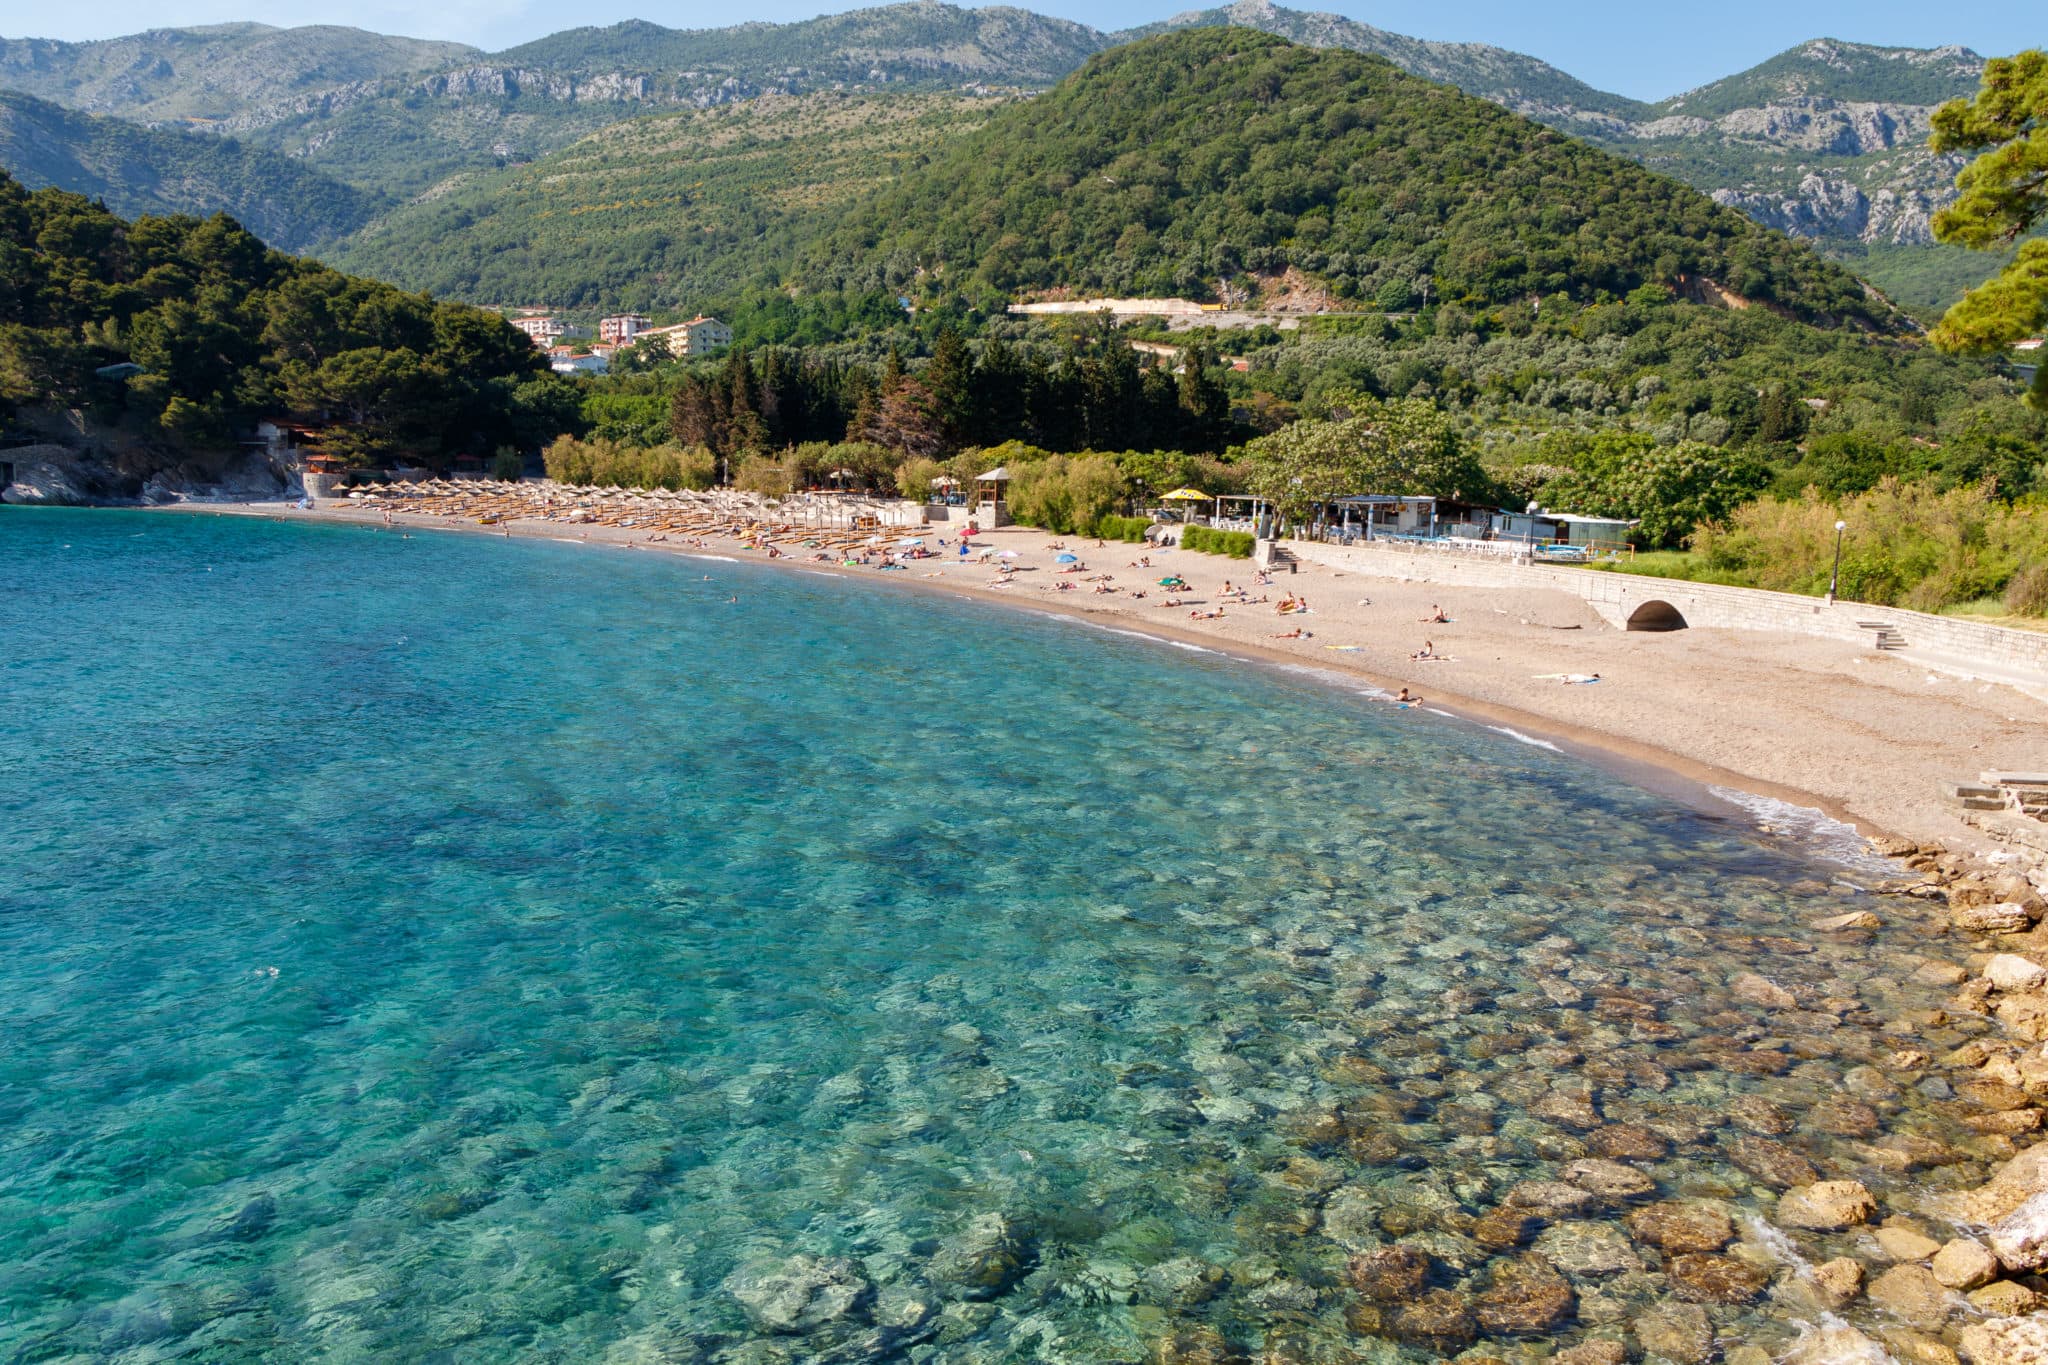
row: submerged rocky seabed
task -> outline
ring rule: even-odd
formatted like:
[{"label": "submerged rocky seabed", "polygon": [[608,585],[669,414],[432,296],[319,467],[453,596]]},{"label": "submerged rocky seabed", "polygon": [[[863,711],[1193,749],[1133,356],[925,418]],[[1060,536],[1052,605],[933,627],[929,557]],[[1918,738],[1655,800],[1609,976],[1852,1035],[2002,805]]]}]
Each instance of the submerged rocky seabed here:
[{"label": "submerged rocky seabed", "polygon": [[[6,803],[27,878],[0,903],[0,1353],[11,1359],[810,1361],[1390,1361],[1460,1356],[1757,1360],[1841,1319],[1921,1361],[1976,1310],[1916,1267],[1949,1232],[1919,1209],[1972,1183],[2040,1116],[2018,1091],[1941,1065],[1991,1024],[1943,1007],[1962,972],[1933,959],[1918,903],[1866,894],[1883,869],[1824,863],[1528,746],[1236,667],[998,613],[868,596],[839,584],[560,548],[164,524],[72,520],[44,547],[0,543],[96,627],[17,656],[17,696],[60,715],[0,740],[35,794]],[[372,700],[323,738],[231,700],[317,691]],[[151,630],[170,611],[265,642],[224,662]],[[1839,1259],[1908,1265],[1855,1295]],[[142,705],[164,744],[107,750]],[[125,567],[137,592],[94,588]]]}]

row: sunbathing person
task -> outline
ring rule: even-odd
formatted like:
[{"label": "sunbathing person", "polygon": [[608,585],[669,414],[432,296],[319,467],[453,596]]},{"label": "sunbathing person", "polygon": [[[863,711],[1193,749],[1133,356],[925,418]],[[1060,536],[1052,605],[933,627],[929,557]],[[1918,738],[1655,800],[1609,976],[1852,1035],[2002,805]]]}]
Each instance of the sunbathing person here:
[{"label": "sunbathing person", "polygon": [[1411,654],[1411,660],[1428,660],[1438,657],[1433,650],[1433,641],[1425,640],[1422,649]]},{"label": "sunbathing person", "polygon": [[1270,634],[1269,638],[1282,639],[1301,639],[1312,638],[1311,633],[1297,626],[1289,631]]}]

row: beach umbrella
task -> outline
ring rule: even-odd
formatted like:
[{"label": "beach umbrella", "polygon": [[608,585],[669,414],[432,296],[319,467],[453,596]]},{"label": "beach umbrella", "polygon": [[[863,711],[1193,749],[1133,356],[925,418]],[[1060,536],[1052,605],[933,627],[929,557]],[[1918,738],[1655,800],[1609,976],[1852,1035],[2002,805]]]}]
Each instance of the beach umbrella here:
[{"label": "beach umbrella", "polygon": [[1212,496],[1189,487],[1184,487],[1162,495],[1162,500],[1171,501],[1210,501]]},{"label": "beach umbrella", "polygon": [[1079,558],[1075,555],[1070,553],[1062,553],[1056,557],[1056,562],[1064,564],[1077,563]]},{"label": "beach umbrella", "polygon": [[1019,552],[1012,550],[1004,550],[999,553],[997,557],[1002,559],[1009,560],[1019,557]]}]

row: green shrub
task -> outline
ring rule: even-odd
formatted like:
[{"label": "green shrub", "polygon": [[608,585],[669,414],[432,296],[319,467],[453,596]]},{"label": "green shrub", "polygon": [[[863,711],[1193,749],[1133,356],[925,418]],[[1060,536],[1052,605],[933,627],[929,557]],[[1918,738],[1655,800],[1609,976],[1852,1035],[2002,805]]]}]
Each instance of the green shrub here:
[{"label": "green shrub", "polygon": [[2007,583],[2004,594],[2004,606],[2014,615],[2048,617],[2048,564],[2034,563],[2020,568]]},{"label": "green shrub", "polygon": [[1185,549],[1243,559],[1249,559],[1256,549],[1256,538],[1252,533],[1239,531],[1224,531],[1192,524],[1183,531],[1179,544]]}]

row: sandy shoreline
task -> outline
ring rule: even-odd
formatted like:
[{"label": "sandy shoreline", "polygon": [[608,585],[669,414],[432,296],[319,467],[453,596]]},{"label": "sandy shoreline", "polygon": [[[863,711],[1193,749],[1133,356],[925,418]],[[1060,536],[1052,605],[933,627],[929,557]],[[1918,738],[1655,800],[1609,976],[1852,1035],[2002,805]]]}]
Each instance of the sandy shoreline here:
[{"label": "sandy shoreline", "polygon": [[[1986,852],[1999,846],[1963,821],[1943,787],[1972,781],[1981,769],[2048,769],[2048,706],[2010,687],[1933,675],[1888,655],[1847,643],[1764,633],[1696,629],[1666,634],[1617,632],[1575,597],[1551,591],[1463,588],[1361,576],[1307,564],[1258,587],[1249,563],[1193,552],[1053,536],[1021,527],[985,533],[975,543],[1014,553],[1015,581],[994,589],[990,567],[955,563],[956,534],[935,526],[926,543],[948,540],[945,555],[900,572],[834,565],[834,575],[902,590],[931,590],[1060,615],[1387,690],[1407,687],[1455,717],[1552,743],[1638,783],[1705,806],[1701,788],[1725,788],[1817,810],[1862,830]],[[575,541],[675,554],[717,553],[748,562],[817,571],[828,566],[788,555],[775,560],[730,540],[648,542],[646,531],[526,519],[489,527],[454,517],[396,513],[393,526]],[[162,510],[380,527],[382,511],[330,505],[308,512],[283,504],[185,504]],[[1221,618],[1189,619],[1192,605],[1212,609],[1224,581],[1250,588],[1251,604],[1224,602]],[[1195,589],[1190,604],[1165,609],[1157,579],[1179,572]],[[1087,565],[1086,574],[1056,575],[1053,542],[1061,541]],[[1309,614],[1280,616],[1275,605],[1290,592],[1309,600]],[[1096,594],[1086,578],[1111,574],[1116,593]],[[1565,684],[1557,675],[1600,675],[1598,684]],[[1451,619],[1447,624],[1424,623],[1436,605]],[[1441,659],[1414,660],[1426,640]],[[1274,638],[1299,626],[1305,638]],[[1145,553],[1153,569],[1131,567]]]}]

